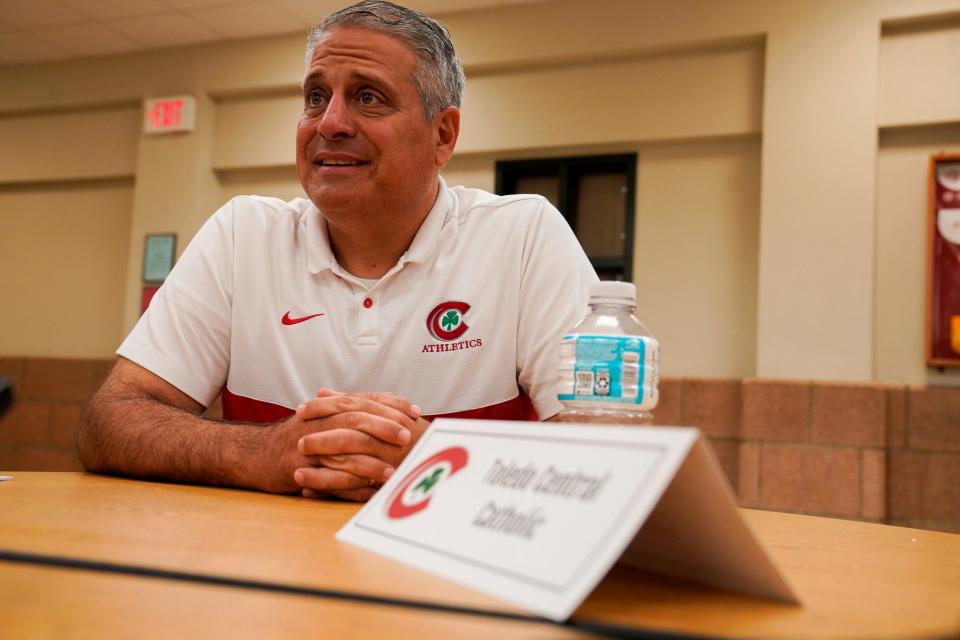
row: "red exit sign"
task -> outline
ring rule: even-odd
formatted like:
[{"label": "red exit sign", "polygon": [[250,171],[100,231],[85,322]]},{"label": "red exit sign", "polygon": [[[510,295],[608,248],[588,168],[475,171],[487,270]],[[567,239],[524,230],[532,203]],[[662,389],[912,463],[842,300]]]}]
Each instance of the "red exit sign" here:
[{"label": "red exit sign", "polygon": [[146,99],[144,105],[144,132],[150,134],[174,132],[193,131],[195,127],[196,101],[193,96],[173,96],[167,97]]}]

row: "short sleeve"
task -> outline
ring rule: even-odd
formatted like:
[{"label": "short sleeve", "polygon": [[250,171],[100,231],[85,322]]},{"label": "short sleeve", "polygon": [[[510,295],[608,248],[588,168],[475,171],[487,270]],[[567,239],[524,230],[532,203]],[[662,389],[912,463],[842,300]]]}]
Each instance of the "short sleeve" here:
[{"label": "short sleeve", "polygon": [[117,354],[134,362],[162,378],[204,406],[208,406],[221,391],[225,383],[229,367],[234,263],[233,206],[232,201],[216,212],[198,231],[134,328],[117,350]]},{"label": "short sleeve", "polygon": [[560,338],[581,320],[586,311],[590,286],[598,281],[598,277],[569,225],[560,213],[547,201],[543,200],[531,226],[524,244],[517,341],[517,361],[518,383],[530,398],[540,418],[545,419],[557,414],[563,407],[557,399],[556,385]]}]

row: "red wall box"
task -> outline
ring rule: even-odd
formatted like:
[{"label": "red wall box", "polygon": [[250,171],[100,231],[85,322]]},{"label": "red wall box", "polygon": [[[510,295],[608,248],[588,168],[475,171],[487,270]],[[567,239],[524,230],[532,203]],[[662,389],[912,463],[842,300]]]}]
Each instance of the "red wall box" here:
[{"label": "red wall box", "polygon": [[146,311],[153,297],[159,289],[161,285],[144,285],[142,289],[142,293],[141,316]]},{"label": "red wall box", "polygon": [[928,220],[928,234],[926,353],[927,365],[941,367],[960,367],[960,153],[943,153],[930,156]]}]

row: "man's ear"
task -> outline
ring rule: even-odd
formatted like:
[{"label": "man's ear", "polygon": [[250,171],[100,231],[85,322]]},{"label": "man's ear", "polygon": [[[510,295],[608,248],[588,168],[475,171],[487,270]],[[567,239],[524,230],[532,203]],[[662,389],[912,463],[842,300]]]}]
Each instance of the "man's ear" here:
[{"label": "man's ear", "polygon": [[450,105],[437,115],[434,122],[434,127],[436,146],[436,164],[438,168],[443,168],[449,161],[454,152],[460,129],[460,110]]}]

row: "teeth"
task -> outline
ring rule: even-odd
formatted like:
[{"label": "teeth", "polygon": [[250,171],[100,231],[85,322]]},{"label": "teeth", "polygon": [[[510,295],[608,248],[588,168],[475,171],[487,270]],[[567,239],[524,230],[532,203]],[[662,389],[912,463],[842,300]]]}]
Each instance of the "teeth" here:
[{"label": "teeth", "polygon": [[353,166],[357,164],[357,161],[347,160],[325,160],[321,162],[325,166]]}]

